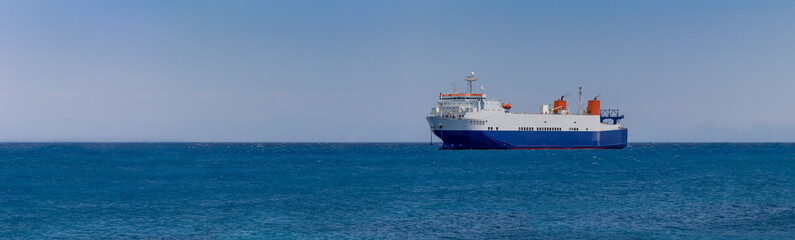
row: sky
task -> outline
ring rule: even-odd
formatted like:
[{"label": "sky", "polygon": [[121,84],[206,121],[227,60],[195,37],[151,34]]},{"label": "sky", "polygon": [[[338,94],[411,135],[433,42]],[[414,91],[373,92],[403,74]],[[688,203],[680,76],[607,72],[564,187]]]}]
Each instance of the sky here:
[{"label": "sky", "polygon": [[316,1],[6,1],[0,3],[0,141],[104,141],[413,142],[429,141],[430,133],[425,117],[436,103],[439,92],[451,92],[451,82],[464,89],[464,76],[475,71],[488,97],[511,103],[515,112],[535,112],[561,95],[568,96],[570,106],[576,106],[577,88],[582,86],[585,98],[599,94],[603,108],[619,109],[626,117],[622,123],[629,128],[630,142],[722,142],[795,141],[795,23],[795,2],[787,1]]}]

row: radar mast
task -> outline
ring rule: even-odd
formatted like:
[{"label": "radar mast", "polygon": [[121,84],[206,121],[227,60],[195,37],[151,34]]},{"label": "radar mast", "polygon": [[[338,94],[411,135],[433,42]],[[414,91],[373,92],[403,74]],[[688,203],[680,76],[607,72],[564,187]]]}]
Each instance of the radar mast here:
[{"label": "radar mast", "polygon": [[471,75],[465,77],[465,80],[468,81],[468,89],[469,93],[472,93],[472,84],[473,82],[478,80],[478,78],[476,77],[474,72],[471,72]]}]

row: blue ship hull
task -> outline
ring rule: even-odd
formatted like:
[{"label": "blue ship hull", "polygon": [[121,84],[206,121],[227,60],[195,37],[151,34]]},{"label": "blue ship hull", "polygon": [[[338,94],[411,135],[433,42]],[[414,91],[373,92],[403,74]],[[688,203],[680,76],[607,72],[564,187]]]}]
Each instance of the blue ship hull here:
[{"label": "blue ship hull", "polygon": [[599,131],[487,131],[465,130],[435,130],[434,134],[444,141],[442,149],[618,149],[626,147],[627,143],[627,129],[619,129],[621,130]]}]

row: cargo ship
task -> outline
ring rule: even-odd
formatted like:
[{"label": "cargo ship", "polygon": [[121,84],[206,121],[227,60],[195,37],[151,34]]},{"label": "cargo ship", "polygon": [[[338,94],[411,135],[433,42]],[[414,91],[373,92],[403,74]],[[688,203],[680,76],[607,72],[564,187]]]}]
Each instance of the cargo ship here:
[{"label": "cargo ship", "polygon": [[582,87],[579,91],[579,111],[574,113],[570,111],[563,96],[555,100],[552,105],[542,104],[538,113],[525,113],[511,112],[511,104],[488,99],[485,93],[472,93],[472,83],[478,80],[474,72],[465,78],[469,87],[467,93],[457,93],[453,86],[453,93],[440,93],[437,106],[433,107],[427,117],[432,133],[443,141],[442,149],[620,149],[627,146],[628,129],[619,124],[619,120],[624,118],[617,109],[601,109],[601,103],[597,96],[587,102],[587,107],[582,110]]}]

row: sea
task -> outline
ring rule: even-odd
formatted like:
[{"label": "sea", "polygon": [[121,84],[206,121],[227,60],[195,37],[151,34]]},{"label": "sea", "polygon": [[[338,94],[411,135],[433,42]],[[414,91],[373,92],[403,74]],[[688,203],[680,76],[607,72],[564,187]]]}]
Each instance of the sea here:
[{"label": "sea", "polygon": [[618,150],[439,150],[440,144],[420,143],[0,143],[0,238],[5,239],[795,239],[795,143],[630,143],[627,148]]}]

